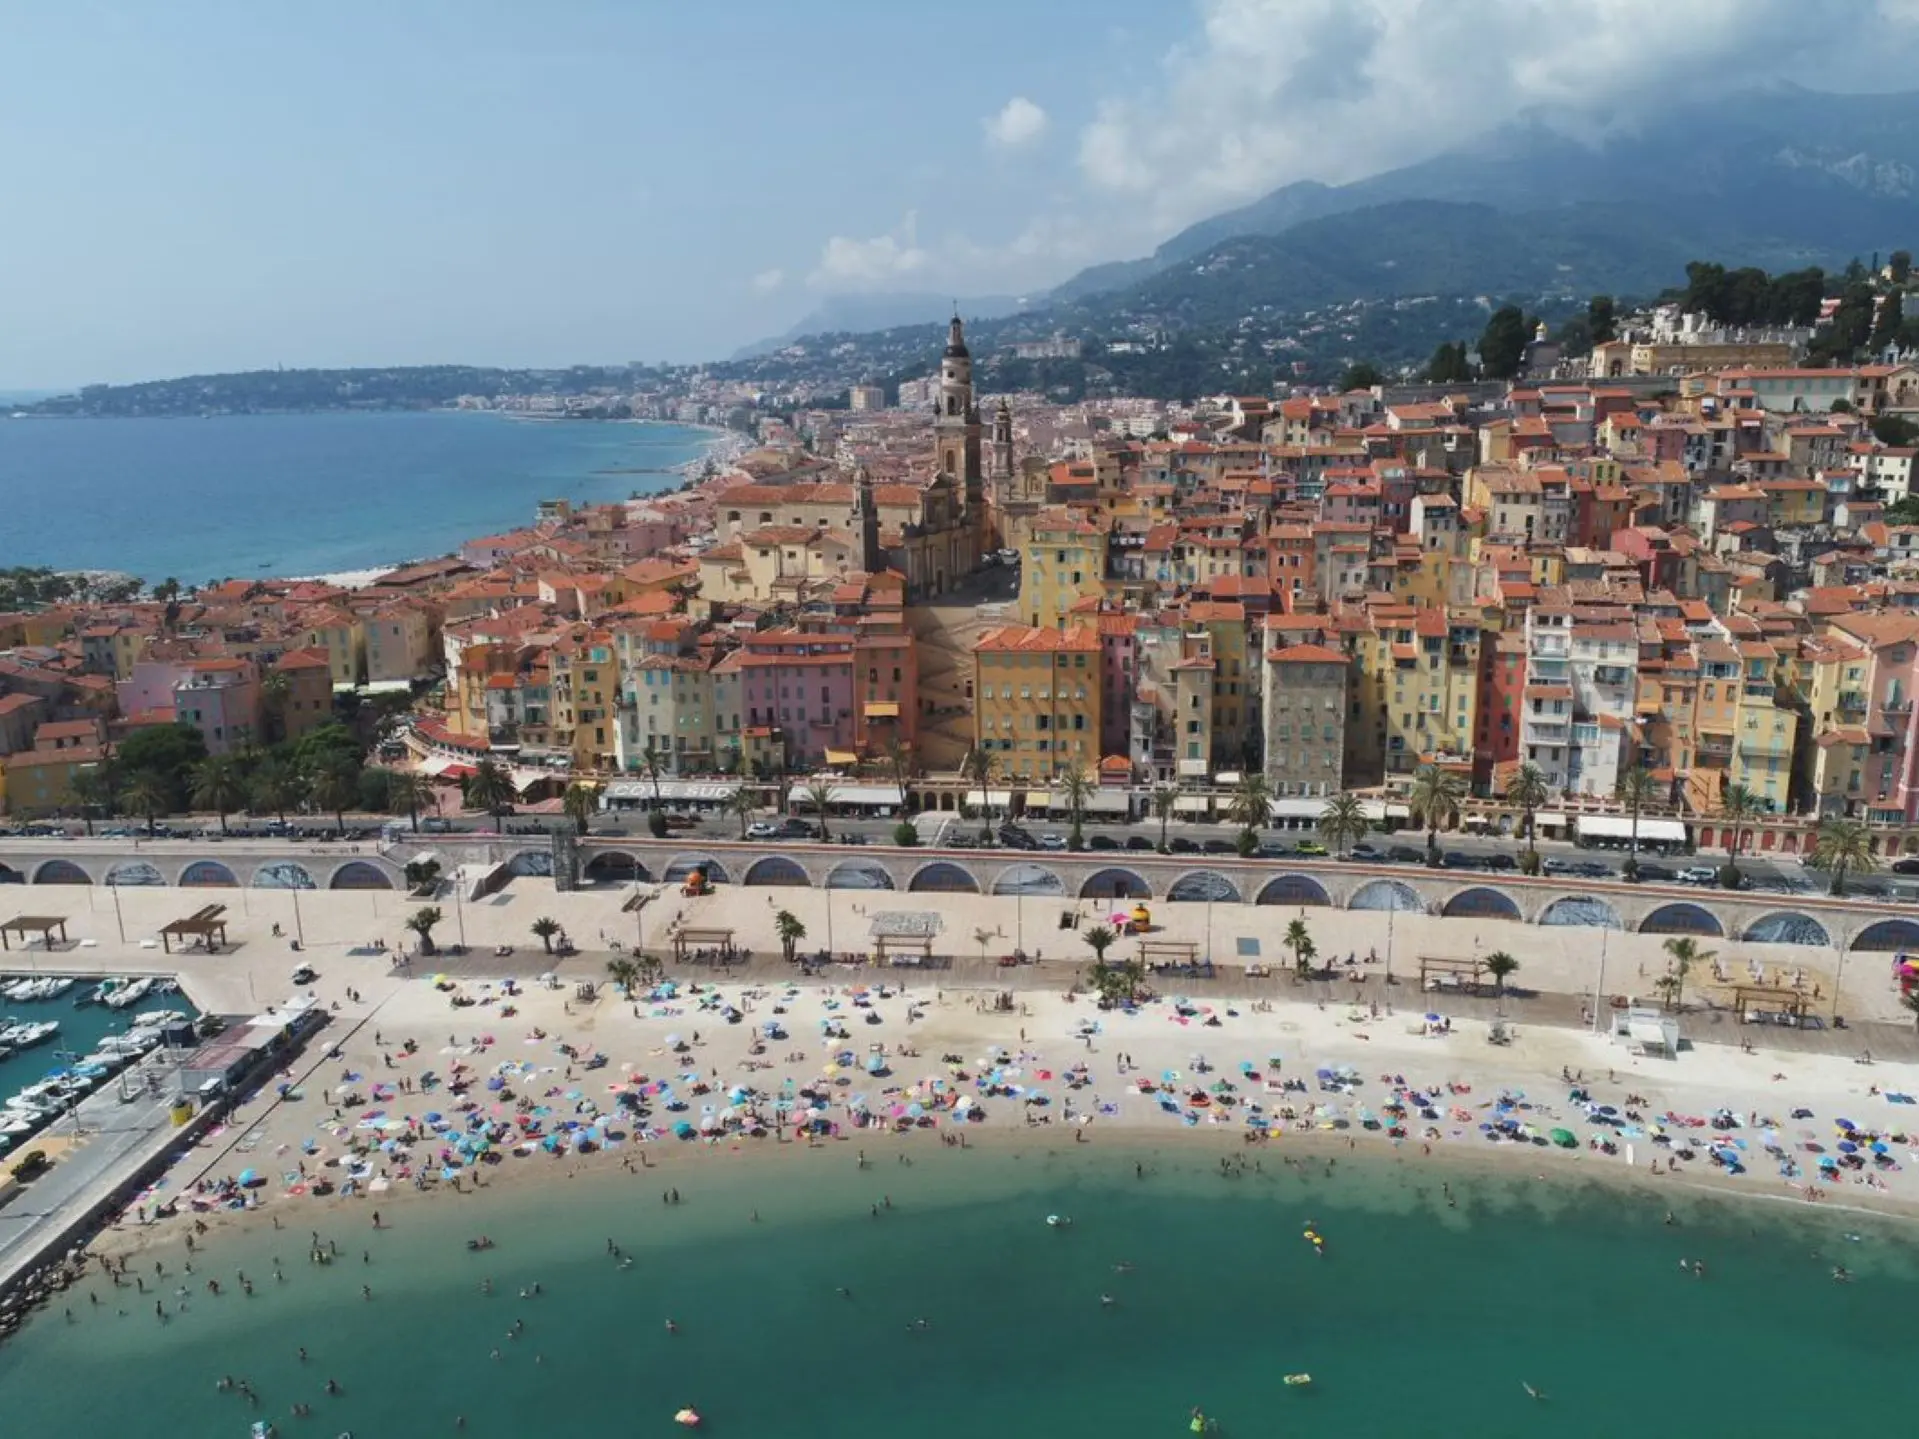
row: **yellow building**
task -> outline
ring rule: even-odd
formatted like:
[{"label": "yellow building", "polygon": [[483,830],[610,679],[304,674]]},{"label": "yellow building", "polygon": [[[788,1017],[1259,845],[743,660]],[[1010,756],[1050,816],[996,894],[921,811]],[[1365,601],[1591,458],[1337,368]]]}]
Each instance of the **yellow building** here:
[{"label": "yellow building", "polygon": [[1107,554],[1107,533],[1071,509],[1055,508],[1039,511],[1030,523],[1023,552],[1019,612],[1031,626],[1062,628],[1073,605],[1083,599],[1096,599],[1104,595]]},{"label": "yellow building", "polygon": [[32,817],[75,808],[73,781],[80,772],[96,767],[101,756],[97,744],[65,749],[39,748],[0,757],[0,811],[16,817]]},{"label": "yellow building", "polygon": [[440,665],[440,642],[434,610],[423,604],[402,600],[381,606],[360,618],[365,642],[366,674],[369,683],[410,681],[427,677]]},{"label": "yellow building", "polygon": [[1351,696],[1358,710],[1346,723],[1347,783],[1355,785],[1375,784],[1390,777],[1408,777],[1424,762],[1448,763],[1473,756],[1481,630],[1476,616],[1396,605],[1374,605],[1370,611],[1371,629],[1358,635],[1353,649],[1358,662]]},{"label": "yellow building", "polygon": [[1201,752],[1237,764],[1247,752],[1248,734],[1257,717],[1254,701],[1262,683],[1248,664],[1245,606],[1235,602],[1192,602],[1186,608],[1187,621],[1192,628],[1205,630],[1208,640],[1207,651],[1213,661],[1211,692],[1211,747]]},{"label": "yellow building", "polygon": [[1731,782],[1744,785],[1774,812],[1786,812],[1791,789],[1793,753],[1799,719],[1794,711],[1777,706],[1773,656],[1769,646],[1755,643],[1741,646],[1745,669],[1737,703],[1737,720],[1730,771]]},{"label": "yellow building", "polygon": [[1000,775],[1010,781],[1035,781],[1057,775],[1077,764],[1094,773],[1100,760],[1101,708],[1101,646],[1097,630],[1083,625],[1054,629],[1012,625],[985,632],[973,649],[974,740],[984,753],[994,756]]},{"label": "yellow building", "polygon": [[595,770],[617,766],[617,706],[619,690],[619,670],[610,634],[602,629],[575,633],[555,644],[549,654],[552,700],[552,719],[555,743],[571,749],[575,770]]},{"label": "yellow building", "polygon": [[364,626],[359,617],[340,609],[328,608],[307,613],[302,619],[301,647],[321,650],[326,653],[333,686],[355,687],[364,681],[366,667],[366,640]]}]

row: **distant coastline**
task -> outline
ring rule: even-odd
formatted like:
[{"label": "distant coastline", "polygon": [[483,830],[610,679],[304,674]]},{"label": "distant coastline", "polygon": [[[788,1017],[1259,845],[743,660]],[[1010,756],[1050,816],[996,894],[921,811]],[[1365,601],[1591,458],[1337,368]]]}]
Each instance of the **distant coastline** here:
[{"label": "distant coastline", "polygon": [[[581,503],[623,503],[636,491],[671,490],[748,440],[719,427],[618,419],[567,425],[463,425],[449,419],[458,409],[424,409],[214,416],[189,425],[129,416],[119,425],[0,425],[0,484],[10,495],[6,563],[70,571],[121,571],[153,584],[171,576],[189,587],[224,578],[326,576],[392,569],[400,556],[454,553],[466,539],[531,522],[538,500],[563,496]],[[649,476],[603,473],[618,468],[654,470]]]}]

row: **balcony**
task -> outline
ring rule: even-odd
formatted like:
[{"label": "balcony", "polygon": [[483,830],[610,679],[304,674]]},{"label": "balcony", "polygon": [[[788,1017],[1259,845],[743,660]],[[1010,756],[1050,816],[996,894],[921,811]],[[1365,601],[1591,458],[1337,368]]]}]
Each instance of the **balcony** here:
[{"label": "balcony", "polygon": [[1905,697],[1879,703],[1873,707],[1880,713],[1888,717],[1895,717],[1909,715],[1913,707],[1913,702],[1911,698]]}]

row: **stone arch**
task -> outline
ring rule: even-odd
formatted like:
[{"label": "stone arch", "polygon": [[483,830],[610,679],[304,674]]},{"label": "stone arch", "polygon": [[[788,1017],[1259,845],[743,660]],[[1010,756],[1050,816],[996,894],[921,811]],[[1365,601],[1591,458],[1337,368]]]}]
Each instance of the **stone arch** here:
[{"label": "stone arch", "polygon": [[995,896],[1064,897],[1065,886],[1059,874],[1048,867],[1028,862],[1010,865],[994,879],[990,892]]},{"label": "stone arch", "polygon": [[636,880],[650,880],[649,874],[633,853],[622,850],[606,850],[595,854],[582,868],[582,879],[588,883],[630,883]]},{"label": "stone arch", "polygon": [[1255,904],[1265,906],[1330,906],[1332,902],[1329,893],[1317,879],[1303,874],[1282,874],[1269,879],[1257,893]]},{"label": "stone arch", "polygon": [[1243,901],[1241,891],[1230,877],[1216,870],[1195,870],[1182,875],[1169,886],[1165,897],[1170,902],[1196,902],[1239,903]]},{"label": "stone arch", "polygon": [[252,885],[257,888],[315,890],[317,886],[311,874],[301,865],[288,861],[277,861],[259,866],[253,874]]},{"label": "stone arch", "polygon": [[26,875],[19,870],[0,862],[0,884],[26,884]]},{"label": "stone arch", "polygon": [[913,873],[908,882],[907,891],[918,893],[980,893],[976,876],[962,866],[946,860],[929,862]]},{"label": "stone arch", "polygon": [[1119,900],[1149,899],[1153,897],[1151,887],[1143,877],[1129,869],[1113,867],[1097,870],[1081,884],[1078,894],[1080,899]]},{"label": "stone arch", "polygon": [[1349,909],[1424,913],[1425,905],[1418,892],[1409,885],[1397,880],[1380,879],[1367,882],[1355,890],[1348,904]]},{"label": "stone arch", "polygon": [[768,855],[755,861],[745,870],[742,882],[748,886],[797,886],[810,887],[811,881],[804,868],[796,861],[784,855]]},{"label": "stone arch", "polygon": [[1830,945],[1832,941],[1825,926],[1810,916],[1797,912],[1783,911],[1762,916],[1747,926],[1741,938],[1748,942],[1808,945],[1823,947]]},{"label": "stone arch", "polygon": [[92,884],[89,874],[77,864],[63,859],[54,859],[43,862],[34,870],[32,883],[37,884]]},{"label": "stone arch", "polygon": [[890,891],[896,887],[891,875],[882,864],[874,860],[848,860],[834,866],[826,876],[825,887],[831,889],[849,889],[875,891]]},{"label": "stone arch", "polygon": [[1717,916],[1700,905],[1688,902],[1675,902],[1658,907],[1646,916],[1638,927],[1640,933],[1720,938],[1724,937],[1724,928]]},{"label": "stone arch", "polygon": [[118,887],[163,887],[166,881],[158,868],[145,860],[121,861],[110,867],[102,882]]},{"label": "stone arch", "polygon": [[1617,913],[1607,901],[1589,895],[1569,895],[1553,900],[1542,909],[1536,923],[1547,926],[1585,926],[1619,930],[1624,927]]},{"label": "stone arch", "polygon": [[1896,952],[1919,950],[1919,923],[1905,919],[1887,919],[1867,926],[1853,940],[1849,948],[1855,951]]},{"label": "stone arch", "polygon": [[178,882],[181,887],[237,887],[238,881],[233,871],[227,865],[211,860],[198,860],[183,866]]},{"label": "stone arch", "polygon": [[332,890],[389,890],[394,887],[391,878],[379,867],[365,861],[347,861],[338,867],[329,879],[328,888]]},{"label": "stone arch", "polygon": [[1522,916],[1517,904],[1504,892],[1484,886],[1475,886],[1461,890],[1445,901],[1441,912],[1444,917],[1498,920],[1521,920]]},{"label": "stone arch", "polygon": [[722,865],[709,855],[688,853],[675,855],[662,872],[661,880],[665,883],[682,883],[696,870],[703,871],[710,883],[730,883],[728,874]]}]

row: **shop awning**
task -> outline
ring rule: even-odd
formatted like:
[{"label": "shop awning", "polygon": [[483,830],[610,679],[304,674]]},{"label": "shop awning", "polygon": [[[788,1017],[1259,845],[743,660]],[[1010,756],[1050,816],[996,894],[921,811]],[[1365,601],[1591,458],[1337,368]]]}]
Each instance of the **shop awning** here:
[{"label": "shop awning", "polygon": [[842,767],[852,767],[858,764],[858,756],[855,752],[835,749],[826,749],[823,754],[828,765]]},{"label": "shop awning", "polygon": [[1174,811],[1181,814],[1204,813],[1209,811],[1211,802],[1208,796],[1176,796],[1174,804]]},{"label": "shop awning", "polygon": [[476,767],[467,763],[451,762],[440,773],[440,777],[457,781],[463,781],[474,777],[477,772]]},{"label": "shop awning", "polygon": [[1011,790],[993,789],[988,791],[972,790],[968,791],[964,802],[970,807],[976,809],[988,807],[1003,808],[1011,803]]},{"label": "shop awning", "polygon": [[[1632,827],[1631,817],[1582,815],[1577,818],[1576,831],[1580,838],[1631,839]],[[1687,833],[1684,824],[1676,820],[1641,817],[1637,831],[1642,842],[1667,843],[1686,843]]]},{"label": "shop awning", "polygon": [[1565,814],[1556,812],[1542,812],[1535,815],[1535,821],[1538,828],[1542,829],[1565,829],[1568,824],[1568,818]]},{"label": "shop awning", "polygon": [[1390,803],[1371,799],[1360,802],[1362,811],[1368,820],[1377,822],[1392,818],[1410,818],[1411,811],[1408,805],[1401,803]]},{"label": "shop awning", "polygon": [[867,703],[864,708],[864,712],[867,718],[899,718],[899,703],[895,701],[873,701]]},{"label": "shop awning", "polygon": [[[840,783],[832,786],[830,803],[834,805],[852,805],[889,808],[899,808],[904,806],[904,795],[899,786],[891,783],[867,784]],[[804,791],[796,791],[791,798],[796,808],[805,798]]]},{"label": "shop awning", "polygon": [[[1026,808],[1050,808],[1053,804],[1053,797],[1046,791],[1028,791],[1025,797]],[[1061,808],[1065,807],[1061,800]]]},{"label": "shop awning", "polygon": [[1125,791],[1111,790],[1095,790],[1084,799],[1083,811],[1088,814],[1114,814],[1123,815],[1129,812],[1129,800]]},{"label": "shop awning", "polygon": [[[698,781],[663,779],[659,783],[659,797],[663,804],[686,803],[721,804],[742,787],[737,781]],[[622,780],[606,784],[603,797],[609,802],[650,803],[655,795],[651,780]]]},{"label": "shop awning", "polygon": [[1303,797],[1287,797],[1269,799],[1269,811],[1274,819],[1316,819],[1321,816],[1325,808],[1326,800]]}]

